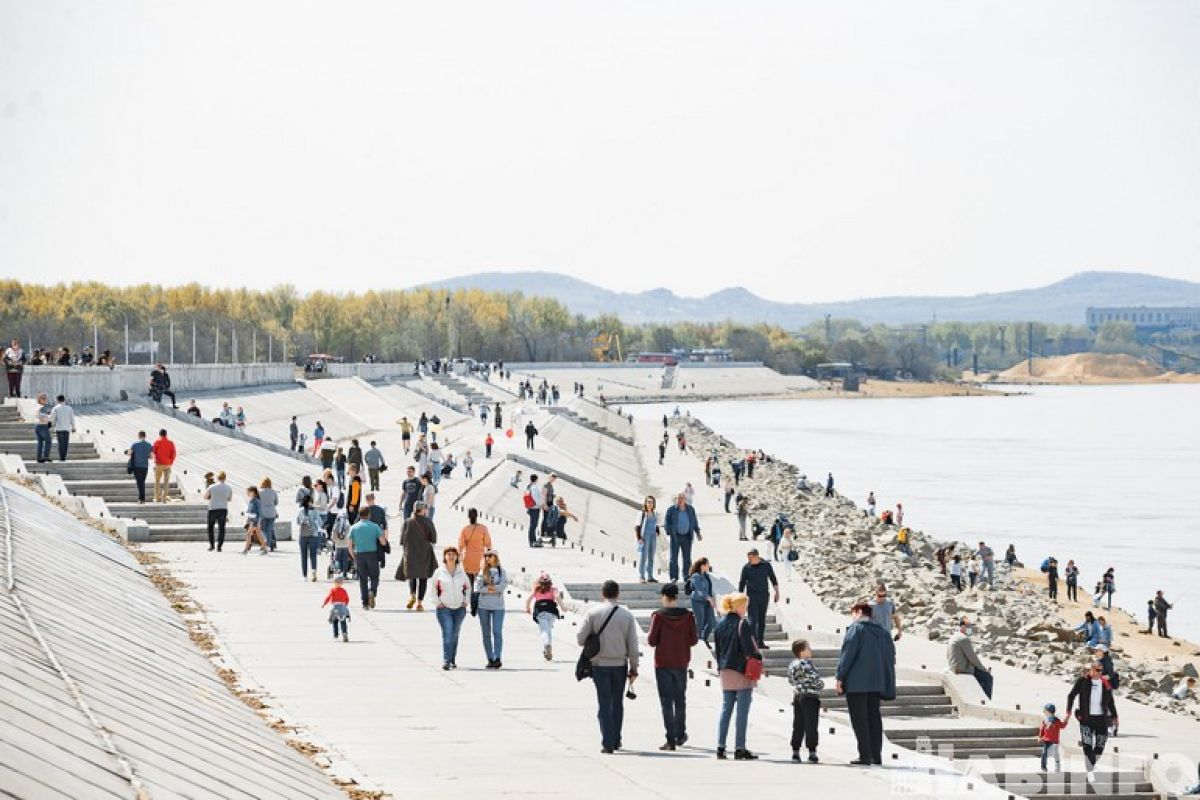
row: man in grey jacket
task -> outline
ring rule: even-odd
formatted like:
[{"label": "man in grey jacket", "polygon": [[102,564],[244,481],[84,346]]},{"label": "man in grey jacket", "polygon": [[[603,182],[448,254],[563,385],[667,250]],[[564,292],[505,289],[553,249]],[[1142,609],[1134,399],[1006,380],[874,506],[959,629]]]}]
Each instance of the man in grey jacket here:
[{"label": "man in grey jacket", "polygon": [[971,622],[964,616],[960,621],[959,630],[951,636],[947,649],[948,666],[951,671],[957,674],[973,674],[987,698],[992,699],[993,681],[992,674],[975,652],[970,636],[972,631]]},{"label": "man in grey jacket", "polygon": [[598,717],[602,738],[602,753],[610,754],[621,748],[624,689],[627,680],[631,689],[638,675],[639,658],[637,625],[632,613],[618,602],[620,585],[609,579],[602,585],[602,596],[606,600],[589,611],[580,627],[577,637],[578,644],[583,646],[590,634],[598,633],[600,642],[599,652],[592,660],[592,676],[598,700]]},{"label": "man in grey jacket", "polygon": [[375,441],[371,441],[369,450],[362,457],[367,467],[369,479],[370,491],[376,492],[380,490],[380,473],[385,468],[385,463],[382,452],[377,447]]}]

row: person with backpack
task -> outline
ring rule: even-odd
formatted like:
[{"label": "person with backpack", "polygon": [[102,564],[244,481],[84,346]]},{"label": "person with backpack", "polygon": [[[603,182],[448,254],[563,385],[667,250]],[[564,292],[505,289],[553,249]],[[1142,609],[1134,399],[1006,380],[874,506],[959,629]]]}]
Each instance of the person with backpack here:
[{"label": "person with backpack", "polygon": [[638,563],[638,570],[640,583],[656,583],[654,562],[657,551],[656,541],[659,530],[659,520],[656,508],[656,498],[648,495],[644,500],[642,509],[639,513],[635,525],[635,540],[639,556]]},{"label": "person with backpack", "polygon": [[153,451],[153,447],[146,439],[146,431],[139,431],[137,440],[124,452],[129,456],[128,470],[134,477],[138,495],[138,504],[144,504],[146,499],[146,480]]},{"label": "person with backpack", "polygon": [[323,521],[318,513],[312,506],[312,496],[305,496],[302,501],[295,523],[295,527],[298,537],[301,566],[303,579],[308,580],[308,572],[310,564],[312,569],[312,581],[316,582],[318,578],[317,570],[318,556],[323,538]]},{"label": "person with backpack", "polygon": [[599,725],[601,734],[602,754],[611,754],[622,747],[623,705],[625,686],[628,681],[630,695],[638,675],[639,657],[637,623],[629,609],[619,604],[620,588],[616,581],[606,579],[600,591],[605,602],[595,605],[589,610],[580,626],[576,642],[583,648],[576,669],[577,680],[592,678],[597,696]]},{"label": "person with backpack", "polygon": [[363,482],[357,467],[351,466],[349,470],[350,479],[346,491],[346,511],[351,524],[355,523],[359,515],[359,510],[362,503],[363,495]]},{"label": "person with backpack", "polygon": [[443,670],[457,669],[456,657],[461,626],[466,614],[466,606],[471,593],[471,584],[459,560],[459,551],[453,546],[444,548],[442,564],[433,575],[433,586],[436,605],[435,613],[442,635],[443,657]]},{"label": "person with backpack", "polygon": [[716,606],[714,586],[711,575],[711,566],[708,558],[702,557],[692,564],[684,589],[691,600],[693,612],[696,618],[699,639],[708,645],[716,625]]},{"label": "person with backpack", "polygon": [[353,562],[350,547],[350,534],[351,526],[344,509],[332,515],[332,520],[329,524],[330,541],[332,546],[331,561],[331,571],[336,571],[342,578],[346,578]]},{"label": "person with backpack", "polygon": [[719,721],[716,758],[726,760],[726,745],[729,726],[736,710],[734,760],[754,760],[759,757],[747,749],[747,726],[754,688],[762,675],[762,658],[746,615],[749,607],[749,597],[739,592],[723,596],[721,606],[723,615],[715,630],[715,651],[723,700]]},{"label": "person with backpack", "polygon": [[555,530],[558,520],[558,513],[555,501],[556,497],[556,490],[555,483],[557,479],[556,473],[550,472],[543,483],[541,493],[541,510],[542,516],[540,528],[542,538],[549,537],[553,541],[555,537]]},{"label": "person with backpack", "polygon": [[538,483],[538,478],[537,474],[530,474],[530,480],[522,497],[523,503],[529,518],[528,537],[529,547],[536,547],[541,546],[538,536],[538,526],[541,514],[542,496],[541,489]]},{"label": "person with backpack", "polygon": [[652,613],[647,642],[655,651],[655,675],[667,741],[658,749],[671,752],[687,741],[686,724],[686,700],[687,670],[690,662],[691,648],[699,641],[695,617],[692,612],[677,605],[679,588],[674,582],[663,586],[661,590],[661,608]]},{"label": "person with backpack", "polygon": [[530,613],[533,619],[538,626],[543,648],[543,656],[546,661],[551,661],[553,657],[553,633],[554,623],[562,617],[561,610],[562,596],[560,591],[555,587],[549,575],[542,571],[534,581],[533,588],[527,598],[526,613]]}]

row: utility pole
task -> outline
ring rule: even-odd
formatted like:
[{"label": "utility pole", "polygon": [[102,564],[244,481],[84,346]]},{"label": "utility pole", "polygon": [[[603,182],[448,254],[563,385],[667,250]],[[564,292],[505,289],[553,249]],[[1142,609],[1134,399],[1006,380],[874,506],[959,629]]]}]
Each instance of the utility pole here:
[{"label": "utility pole", "polygon": [[169,362],[171,366],[175,366],[174,343],[174,325],[173,319],[169,321],[170,330],[169,339],[170,343],[169,348]]},{"label": "utility pole", "polygon": [[148,345],[149,353],[149,362],[147,363],[153,364],[156,359],[156,350],[154,344],[154,333],[153,324],[151,321],[148,326],[149,330],[149,341]]},{"label": "utility pole", "polygon": [[128,316],[123,313],[124,321],[124,364],[129,365],[129,331]]},{"label": "utility pole", "polygon": [[1032,359],[1033,361],[1033,323],[1029,321],[1027,332],[1027,362],[1029,375],[1032,376],[1033,372]]},{"label": "utility pole", "polygon": [[196,326],[195,318],[193,316],[192,323],[192,335],[191,339],[192,353],[192,363],[194,366],[197,362]]},{"label": "utility pole", "polygon": [[213,363],[219,363],[219,324],[215,327],[214,348]]},{"label": "utility pole", "polygon": [[268,363],[273,363],[273,335],[269,335],[268,352]]},{"label": "utility pole", "polygon": [[94,322],[93,325],[93,347],[94,357],[98,358],[99,354],[98,339],[98,324]]},{"label": "utility pole", "polygon": [[239,363],[238,360],[237,344],[236,327],[231,327],[231,338],[232,342],[231,351],[231,357],[232,359],[231,363],[235,364]]},{"label": "utility pole", "polygon": [[1003,358],[1006,352],[1006,339],[1005,341],[1006,326],[1001,325],[998,326],[1000,337],[1000,353]]},{"label": "utility pole", "polygon": [[257,330],[255,327],[252,331],[252,362],[257,364]]},{"label": "utility pole", "polygon": [[832,339],[831,334],[831,314],[827,313],[825,315],[825,328],[826,342],[827,346],[831,344]]}]

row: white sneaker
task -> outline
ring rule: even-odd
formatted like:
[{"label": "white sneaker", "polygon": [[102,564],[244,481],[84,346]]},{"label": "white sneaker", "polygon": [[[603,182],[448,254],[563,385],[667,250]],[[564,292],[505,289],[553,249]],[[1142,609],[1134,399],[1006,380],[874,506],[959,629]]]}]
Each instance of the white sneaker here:
[{"label": "white sneaker", "polygon": [[1086,782],[1089,784],[1093,784],[1095,781],[1095,772],[1090,770],[1086,772]]}]

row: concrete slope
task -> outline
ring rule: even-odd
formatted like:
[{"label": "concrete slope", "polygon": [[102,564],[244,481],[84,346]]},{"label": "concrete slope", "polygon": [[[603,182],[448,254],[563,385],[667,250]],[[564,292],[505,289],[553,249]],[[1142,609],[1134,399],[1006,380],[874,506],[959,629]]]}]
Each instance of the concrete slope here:
[{"label": "concrete slope", "polygon": [[[222,402],[229,402],[232,407],[242,406],[247,414],[246,432],[286,446],[289,441],[289,424],[294,414],[301,432],[310,442],[316,421],[320,421],[329,434],[340,440],[368,431],[370,427],[367,423],[333,403],[322,394],[297,383],[280,385],[231,389],[194,396],[206,419],[211,419],[220,413]],[[180,395],[180,408],[186,408],[185,396]],[[186,395],[187,400],[193,399],[193,395]],[[318,384],[324,381],[313,381]]]},{"label": "concrete slope", "polygon": [[0,596],[0,794],[21,798],[130,798],[139,784],[150,797],[265,798],[341,798],[331,782],[231,694],[189,638],[181,620],[127,551],[109,538],[26,491],[6,483],[0,489],[0,564],[14,582]]}]

